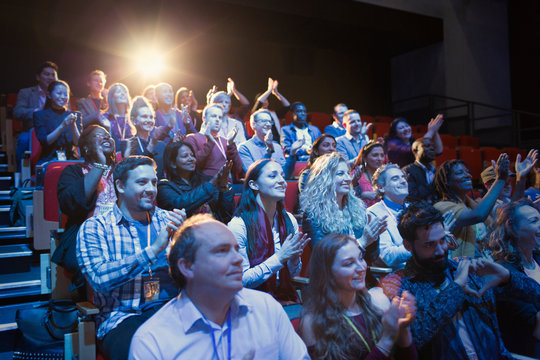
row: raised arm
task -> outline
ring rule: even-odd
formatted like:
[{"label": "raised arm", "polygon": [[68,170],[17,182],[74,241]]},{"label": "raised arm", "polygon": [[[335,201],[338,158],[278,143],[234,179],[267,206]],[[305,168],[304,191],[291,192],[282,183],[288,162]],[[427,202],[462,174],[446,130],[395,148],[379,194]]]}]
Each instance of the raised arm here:
[{"label": "raised arm", "polygon": [[435,119],[431,119],[428,125],[428,129],[424,136],[433,140],[434,147],[436,154],[441,154],[443,151],[443,145],[439,135],[439,130],[443,123],[443,114],[438,114]]},{"label": "raised arm", "polygon": [[243,105],[249,105],[249,100],[240,92],[236,89],[235,82],[230,78],[228,78],[227,88],[227,92],[230,96],[231,94],[234,95],[237,100]]},{"label": "raised arm", "polygon": [[290,106],[290,102],[278,91],[278,81],[276,80],[274,80],[272,91],[272,94],[281,102],[284,107],[286,107]]},{"label": "raised arm", "polygon": [[536,162],[538,154],[538,150],[530,150],[526,158],[521,162],[521,154],[518,154],[516,160],[515,164],[516,176],[516,182],[514,191],[512,195],[512,201],[516,201],[524,197],[525,188],[526,184],[526,179],[529,172],[533,169]]}]

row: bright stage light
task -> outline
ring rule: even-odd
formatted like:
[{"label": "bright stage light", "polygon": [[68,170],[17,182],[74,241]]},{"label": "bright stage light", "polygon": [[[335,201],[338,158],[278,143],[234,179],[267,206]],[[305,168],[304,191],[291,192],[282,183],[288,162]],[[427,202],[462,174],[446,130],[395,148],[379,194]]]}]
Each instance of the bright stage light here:
[{"label": "bright stage light", "polygon": [[139,73],[143,76],[147,78],[157,77],[164,71],[165,67],[165,61],[163,56],[152,54],[145,54],[139,56],[136,66]]}]

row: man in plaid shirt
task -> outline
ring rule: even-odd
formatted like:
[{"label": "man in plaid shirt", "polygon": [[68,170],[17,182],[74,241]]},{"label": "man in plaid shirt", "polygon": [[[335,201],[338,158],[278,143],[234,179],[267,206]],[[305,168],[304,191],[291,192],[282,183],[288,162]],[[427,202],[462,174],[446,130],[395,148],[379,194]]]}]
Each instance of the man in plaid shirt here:
[{"label": "man in plaid shirt", "polygon": [[113,209],[103,214],[87,219],[80,228],[77,238],[77,257],[83,273],[93,289],[93,302],[101,311],[97,321],[99,326],[97,334],[102,354],[108,359],[125,359],[128,355],[131,338],[139,326],[154,313],[169,299],[177,295],[177,291],[169,275],[166,257],[170,236],[183,222],[186,216],[184,210],[165,211],[154,206],[157,189],[157,179],[154,160],[144,156],[132,156],[125,159],[115,167],[113,174],[118,201]]}]

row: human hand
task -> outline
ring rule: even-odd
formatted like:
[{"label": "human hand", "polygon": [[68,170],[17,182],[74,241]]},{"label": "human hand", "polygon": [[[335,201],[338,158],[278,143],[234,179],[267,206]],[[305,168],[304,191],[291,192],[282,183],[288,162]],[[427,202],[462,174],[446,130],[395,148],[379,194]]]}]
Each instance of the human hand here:
[{"label": "human hand", "polygon": [[360,164],[354,169],[352,179],[351,181],[353,185],[353,187],[357,186],[359,181],[362,176],[363,172],[363,166]]},{"label": "human hand", "polygon": [[274,81],[270,76],[268,79],[268,86],[267,90],[268,92],[272,92],[274,87]]},{"label": "human hand", "polygon": [[439,130],[443,123],[444,122],[442,114],[438,114],[435,118],[432,118],[428,124],[428,130],[426,134],[428,134],[429,132],[430,137],[434,136]]},{"label": "human hand", "polygon": [[372,216],[368,214],[368,223],[364,230],[364,238],[366,241],[365,247],[372,243],[376,241],[379,237],[387,228],[387,215],[380,217],[376,216]]},{"label": "human hand", "polygon": [[186,127],[190,126],[192,124],[192,120],[189,114],[189,110],[187,106],[185,105],[181,105],[181,111],[183,122]]},{"label": "human hand", "polygon": [[74,125],[77,118],[77,115],[73,113],[70,113],[65,116],[63,121],[62,124],[62,128],[65,128],[71,125]]},{"label": "human hand", "polygon": [[478,296],[479,298],[488,290],[494,287],[502,284],[510,280],[510,273],[508,269],[501,265],[492,261],[484,259],[473,259],[471,263],[469,272],[471,272],[481,277],[483,281],[483,286],[478,292]]},{"label": "human hand", "polygon": [[229,77],[227,80],[227,93],[229,96],[233,94],[235,90],[235,82]]},{"label": "human hand", "polygon": [[[417,309],[416,304],[416,299],[409,291],[404,291],[399,299],[396,303],[397,307],[398,305],[399,315],[398,326],[402,329],[410,325],[414,321],[416,314]],[[397,297],[393,298],[396,299]]]},{"label": "human hand", "polygon": [[157,237],[155,242],[151,246],[152,250],[156,256],[168,246],[169,240],[171,237],[178,229],[183,223],[187,217],[184,209],[181,210],[176,209],[168,212],[167,221],[167,226],[161,230]]},{"label": "human hand", "polygon": [[521,162],[521,154],[518,154],[515,163],[516,177],[516,181],[526,176],[534,166],[537,160],[538,150],[531,149],[526,158]]},{"label": "human hand", "polygon": [[276,254],[279,260],[282,264],[286,264],[286,262],[290,260],[299,259],[305,246],[307,245],[310,240],[307,234],[303,234],[302,232],[298,232],[295,234],[291,234],[287,236],[280,249]]},{"label": "human hand", "polygon": [[267,147],[269,151],[273,151],[273,135],[271,130],[269,131],[268,131],[264,138],[264,142]]},{"label": "human hand", "polygon": [[384,344],[383,348],[390,352],[392,346],[396,341],[399,335],[400,329],[399,324],[400,314],[399,303],[401,298],[397,296],[392,299],[391,304],[386,310],[383,314],[381,322],[382,326],[381,337],[380,342]]},{"label": "human hand", "polygon": [[508,176],[509,172],[509,158],[507,154],[506,153],[502,153],[499,157],[496,163],[492,159],[492,165],[497,178],[497,180],[506,180]]},{"label": "human hand", "polygon": [[451,209],[443,214],[443,226],[446,232],[452,232],[455,226],[455,225],[457,218],[454,217],[454,213]]},{"label": "human hand", "polygon": [[278,94],[278,80],[273,79],[275,80],[274,81],[272,91],[273,94],[276,95]]},{"label": "human hand", "polygon": [[365,122],[363,123],[361,123],[361,135],[364,136],[366,135],[369,130],[372,126],[374,124]]},{"label": "human hand", "polygon": [[234,139],[235,139],[237,135],[239,130],[238,127],[234,126],[236,127],[227,135],[228,142],[228,146],[232,145],[234,143]]},{"label": "human hand", "polygon": [[255,351],[254,349],[250,349],[242,358],[242,360],[253,360],[255,357]]},{"label": "human hand", "polygon": [[188,95],[191,101],[191,109],[194,111],[196,111],[198,107],[198,102],[192,90],[190,90]]},{"label": "human hand", "polygon": [[219,188],[221,190],[228,188],[228,185],[230,172],[232,168],[233,162],[230,160],[226,162],[214,176],[211,180],[212,185]]},{"label": "human hand", "polygon": [[186,135],[181,132],[181,130],[178,130],[174,136],[172,142],[184,141],[183,140],[185,139]]},{"label": "human hand", "polygon": [[217,91],[218,89],[216,85],[213,85],[211,89],[210,88],[206,96],[207,100],[207,104],[210,104],[213,96]]},{"label": "human hand", "polygon": [[291,146],[291,148],[290,153],[294,155],[298,150],[304,146],[305,142],[305,138],[299,138],[301,139],[297,139]]}]

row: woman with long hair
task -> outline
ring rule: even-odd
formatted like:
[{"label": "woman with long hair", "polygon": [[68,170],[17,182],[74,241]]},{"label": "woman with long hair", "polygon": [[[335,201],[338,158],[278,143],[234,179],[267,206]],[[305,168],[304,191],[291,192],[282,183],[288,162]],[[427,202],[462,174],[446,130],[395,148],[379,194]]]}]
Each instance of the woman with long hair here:
[{"label": "woman with long hair", "polygon": [[299,192],[302,192],[306,185],[309,177],[311,167],[316,159],[320,156],[337,151],[337,143],[335,138],[331,135],[323,134],[314,141],[311,151],[307,166],[301,173],[299,177]]},{"label": "woman with long hair", "polygon": [[300,195],[300,205],[304,215],[302,225],[304,230],[310,237],[312,241],[312,247],[324,236],[328,234],[344,234],[354,236],[362,246],[366,247],[373,243],[386,228],[386,219],[372,218],[368,225],[365,205],[354,193],[351,184],[350,170],[346,161],[338,152],[322,155],[316,160],[310,170],[311,174],[304,190]]},{"label": "woman with long hair", "polygon": [[192,120],[195,128],[199,132],[202,124],[202,114],[196,110],[198,110],[198,102],[192,90],[191,90],[186,87],[180,87],[177,91],[175,97],[175,106],[178,110],[187,112]]},{"label": "woman with long hair", "polygon": [[390,304],[384,294],[368,292],[365,283],[367,265],[363,258],[363,251],[358,245],[355,238],[347,235],[330,234],[316,244],[311,255],[311,261],[319,266],[310,268],[310,281],[299,332],[307,346],[312,359],[340,360],[355,359],[388,359],[395,345],[397,358],[404,359],[416,359],[417,356],[409,326],[413,321],[416,313],[416,302],[414,296],[405,291],[400,297],[396,295]]},{"label": "woman with long hair", "polygon": [[188,217],[198,213],[211,213],[216,219],[225,223],[230,220],[234,211],[234,193],[228,183],[228,178],[232,164],[228,161],[213,177],[201,173],[196,167],[196,161],[193,148],[189,143],[182,141],[169,143],[166,147],[163,156],[166,179],[162,179],[158,183],[157,203],[159,207],[169,211],[178,208],[184,208]]},{"label": "woman with long hair", "polygon": [[[386,152],[390,163],[394,163],[398,165],[402,168],[407,165],[413,163],[415,160],[412,150],[412,145],[415,140],[412,136],[411,126],[408,123],[406,119],[402,117],[397,117],[391,124],[388,135],[385,139]],[[427,131],[423,137],[431,139],[434,145],[435,151],[437,155],[441,154],[443,150],[443,145],[438,132],[443,123],[443,116],[439,114],[429,122]]]},{"label": "woman with long hair", "polygon": [[107,98],[108,108],[99,119],[101,125],[108,129],[115,140],[118,147],[120,145],[120,141],[132,138],[137,131],[131,122],[129,116],[131,105],[131,98],[127,86],[121,83],[114,83],[109,88]]},{"label": "woman with long hair", "polygon": [[436,171],[434,183],[438,200],[433,206],[442,213],[452,212],[455,220],[455,227],[452,234],[456,237],[458,248],[450,252],[450,257],[463,256],[475,257],[480,255],[480,250],[476,244],[485,240],[488,233],[487,228],[492,221],[490,213],[505,185],[509,172],[509,160],[507,154],[502,154],[493,166],[496,177],[490,189],[482,199],[474,200],[468,195],[472,190],[472,179],[466,164],[461,160],[453,160],[445,161]]},{"label": "woman with long hair", "polygon": [[55,159],[64,160],[77,158],[76,149],[78,142],[82,125],[82,117],[80,112],[69,111],[70,88],[68,84],[61,80],[55,80],[49,84],[47,91],[47,99],[44,106],[44,110],[34,112],[33,117],[34,127],[36,136],[40,143],[42,148],[40,156],[37,165]]},{"label": "woman with long hair", "polygon": [[355,173],[353,180],[353,186],[357,195],[362,199],[367,207],[374,205],[378,201],[377,194],[372,185],[372,177],[377,169],[385,163],[385,157],[384,146],[380,143],[371,141],[362,148],[353,166],[353,170]]},{"label": "woman with long hair", "polygon": [[298,296],[292,284],[291,279],[299,274],[302,266],[300,258],[303,249],[310,239],[299,230],[297,222],[293,215],[287,212],[284,207],[284,200],[287,183],[281,165],[273,160],[265,159],[254,162],[248,169],[244,183],[242,195],[236,210],[235,216],[228,225],[238,241],[239,251],[242,256],[243,282],[246,287],[258,289],[269,293],[283,304],[298,303]]},{"label": "woman with long hair", "polygon": [[[494,260],[512,271],[518,271],[526,275],[535,281],[537,287],[540,287],[540,253],[537,249],[540,245],[540,212],[538,205],[527,199],[510,203],[498,209],[495,223],[489,239],[488,245]],[[504,343],[510,351],[535,358],[540,358],[540,303],[532,301],[526,301],[509,298],[498,298],[497,303],[497,316]]]}]

